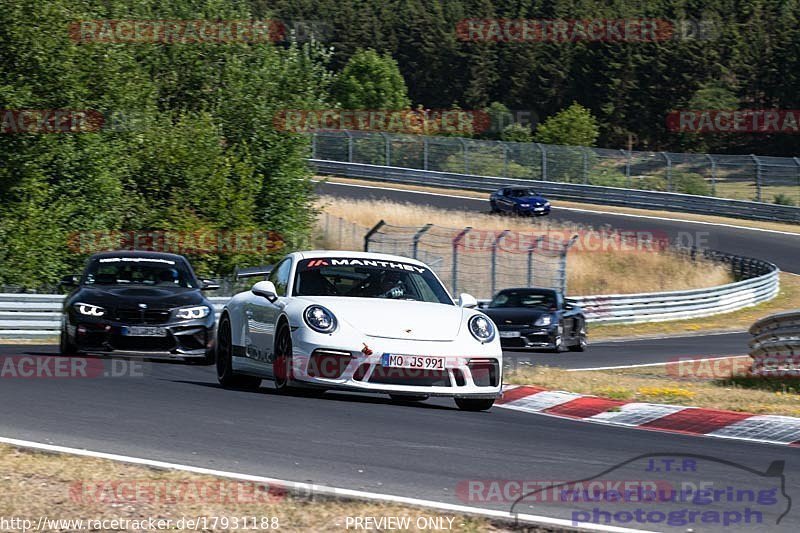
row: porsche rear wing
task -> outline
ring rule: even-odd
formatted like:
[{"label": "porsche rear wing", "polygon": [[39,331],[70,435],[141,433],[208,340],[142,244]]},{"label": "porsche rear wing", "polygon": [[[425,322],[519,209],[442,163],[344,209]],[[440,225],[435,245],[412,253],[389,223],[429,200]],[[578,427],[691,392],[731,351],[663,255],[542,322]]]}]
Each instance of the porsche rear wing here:
[{"label": "porsche rear wing", "polygon": [[235,277],[238,279],[242,279],[246,278],[263,276],[265,278],[270,274],[273,269],[273,265],[268,265],[264,266],[249,267],[239,268],[235,269]]}]

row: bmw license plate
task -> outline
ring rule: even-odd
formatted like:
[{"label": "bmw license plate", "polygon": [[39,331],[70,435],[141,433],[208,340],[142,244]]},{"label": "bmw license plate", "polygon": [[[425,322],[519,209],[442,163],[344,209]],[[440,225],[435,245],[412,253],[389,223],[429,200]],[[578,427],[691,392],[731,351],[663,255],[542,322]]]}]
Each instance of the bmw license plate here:
[{"label": "bmw license plate", "polygon": [[498,335],[502,338],[517,338],[521,336],[521,333],[518,331],[500,331]]},{"label": "bmw license plate", "polygon": [[167,330],[162,327],[134,326],[125,326],[121,328],[121,335],[126,336],[135,336],[158,337],[163,337],[167,335]]},{"label": "bmw license plate", "polygon": [[445,366],[446,358],[438,356],[426,356],[402,355],[383,353],[381,360],[381,366],[395,368],[411,368],[437,370],[444,370]]}]

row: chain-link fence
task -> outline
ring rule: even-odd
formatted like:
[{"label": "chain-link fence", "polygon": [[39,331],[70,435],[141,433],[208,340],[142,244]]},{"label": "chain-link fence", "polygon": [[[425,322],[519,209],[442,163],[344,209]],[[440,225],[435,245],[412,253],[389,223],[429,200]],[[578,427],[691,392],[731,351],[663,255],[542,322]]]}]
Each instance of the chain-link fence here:
[{"label": "chain-link fence", "polygon": [[477,175],[516,178],[670,192],[800,206],[800,158],[789,158],[748,155],[724,155],[630,151],[583,147],[479,140],[452,137],[407,135],[365,132],[338,131],[314,133],[312,141],[312,158],[318,159]]},{"label": "chain-link fence", "polygon": [[369,231],[364,240],[367,251],[387,253],[416,258],[430,266],[437,274],[453,295],[466,292],[480,298],[489,298],[498,290],[509,287],[547,287],[566,292],[566,254],[574,239],[566,241],[543,235],[532,235],[511,231],[486,231],[469,228],[446,228],[429,224],[421,227],[406,227],[389,225],[381,222]]}]

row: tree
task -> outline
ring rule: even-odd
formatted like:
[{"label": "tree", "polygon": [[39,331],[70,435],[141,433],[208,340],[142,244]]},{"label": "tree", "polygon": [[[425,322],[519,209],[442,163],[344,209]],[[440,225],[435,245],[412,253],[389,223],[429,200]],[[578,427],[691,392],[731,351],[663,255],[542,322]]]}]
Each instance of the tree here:
[{"label": "tree", "polygon": [[337,77],[333,84],[333,92],[335,97],[345,109],[382,109],[391,110],[404,109],[410,106],[410,102],[406,85],[397,63],[390,55],[381,55],[373,49],[359,51],[351,57],[342,71]]},{"label": "tree", "polygon": [[599,129],[597,121],[590,111],[574,101],[572,105],[550,117],[537,127],[534,137],[536,142],[548,144],[586,146],[593,146],[599,134]]}]

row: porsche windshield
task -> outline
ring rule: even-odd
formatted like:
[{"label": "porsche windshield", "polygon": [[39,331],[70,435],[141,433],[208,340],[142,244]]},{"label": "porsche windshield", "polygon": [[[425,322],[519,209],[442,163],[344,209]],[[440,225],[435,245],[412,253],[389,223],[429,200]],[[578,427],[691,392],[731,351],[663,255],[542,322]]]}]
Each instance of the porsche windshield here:
[{"label": "porsche windshield", "polygon": [[556,298],[552,292],[542,291],[514,291],[509,290],[502,291],[495,296],[489,304],[489,308],[544,308],[548,309],[556,306]]},{"label": "porsche windshield", "polygon": [[167,287],[196,288],[194,278],[184,264],[168,259],[133,257],[106,257],[93,260],[88,267],[84,280],[84,285],[137,285]]},{"label": "porsche windshield", "polygon": [[294,296],[325,296],[396,299],[448,304],[452,305],[452,301],[444,288],[429,269],[415,264],[363,259],[335,258],[302,260],[298,265],[295,279]]}]

